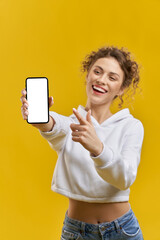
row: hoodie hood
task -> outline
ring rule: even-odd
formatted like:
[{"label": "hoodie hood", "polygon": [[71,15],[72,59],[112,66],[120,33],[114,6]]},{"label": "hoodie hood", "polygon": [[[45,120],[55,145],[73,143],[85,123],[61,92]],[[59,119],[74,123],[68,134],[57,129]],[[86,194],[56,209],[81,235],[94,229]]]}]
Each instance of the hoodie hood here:
[{"label": "hoodie hood", "polygon": [[[100,124],[91,114],[91,119],[94,126],[103,126],[101,127],[105,126],[120,122],[125,119],[129,118],[133,118],[133,117],[130,113],[129,109],[127,108],[125,108],[117,112],[108,118]],[[86,119],[87,112],[83,106],[81,105],[79,105],[77,109],[80,114]],[[73,114],[70,116],[74,116],[75,118],[77,117]]]}]

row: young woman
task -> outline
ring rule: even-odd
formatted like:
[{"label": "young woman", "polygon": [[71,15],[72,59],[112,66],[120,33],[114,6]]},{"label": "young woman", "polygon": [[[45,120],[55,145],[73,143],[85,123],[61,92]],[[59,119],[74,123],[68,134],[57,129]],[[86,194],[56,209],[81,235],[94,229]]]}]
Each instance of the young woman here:
[{"label": "young woman", "polygon": [[[87,101],[86,106],[79,105],[77,110],[73,108],[73,114],[69,116],[64,116],[56,112],[50,111],[50,121],[46,124],[31,124],[35,127],[39,129],[40,133],[57,153],[58,157],[52,180],[52,190],[69,198],[69,206],[66,212],[62,231],[61,240],[102,239],[106,240],[121,239],[127,239],[140,240],[144,238],[138,221],[130,205],[129,200],[130,187],[136,179],[137,171],[140,161],[140,157],[144,134],[143,124],[131,114],[128,108],[121,109],[114,114],[110,111],[110,106],[118,96],[121,100],[120,109],[122,106],[124,92],[132,86],[136,89],[139,82],[139,66],[131,57],[129,52],[123,48],[119,49],[112,46],[110,47],[103,47],[88,54],[82,64],[82,71],[87,72],[86,79],[86,85]],[[23,119],[26,120],[28,115],[28,103],[26,99],[26,92],[23,88],[21,98]],[[49,97],[50,106],[53,106],[53,98]]]}]

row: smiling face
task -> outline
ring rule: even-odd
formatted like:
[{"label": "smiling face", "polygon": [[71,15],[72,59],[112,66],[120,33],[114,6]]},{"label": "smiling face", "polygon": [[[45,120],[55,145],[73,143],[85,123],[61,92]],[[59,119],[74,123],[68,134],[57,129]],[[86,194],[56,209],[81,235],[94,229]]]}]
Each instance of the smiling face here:
[{"label": "smiling face", "polygon": [[107,104],[109,107],[112,102],[115,96],[123,94],[124,90],[120,89],[123,82],[124,73],[116,59],[112,57],[106,57],[102,58],[99,58],[92,66],[87,74],[86,79],[86,90],[88,98],[87,102],[90,104]]}]

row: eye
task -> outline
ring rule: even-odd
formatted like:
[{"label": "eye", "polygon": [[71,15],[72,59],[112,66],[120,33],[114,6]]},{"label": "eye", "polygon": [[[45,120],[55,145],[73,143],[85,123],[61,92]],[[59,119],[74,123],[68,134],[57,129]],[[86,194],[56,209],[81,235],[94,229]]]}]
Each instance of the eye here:
[{"label": "eye", "polygon": [[95,73],[101,73],[97,70],[94,70]]},{"label": "eye", "polygon": [[112,80],[116,80],[114,78],[110,77]]}]

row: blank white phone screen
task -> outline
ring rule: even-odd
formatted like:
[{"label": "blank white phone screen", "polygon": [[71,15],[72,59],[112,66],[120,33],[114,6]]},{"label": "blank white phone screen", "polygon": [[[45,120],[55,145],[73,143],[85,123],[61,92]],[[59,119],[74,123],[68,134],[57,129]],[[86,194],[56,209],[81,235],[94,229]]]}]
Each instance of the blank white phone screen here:
[{"label": "blank white phone screen", "polygon": [[26,81],[27,99],[29,105],[28,108],[29,115],[28,116],[28,123],[44,123],[48,122],[49,118],[48,98],[48,79],[46,78],[27,78]]}]

